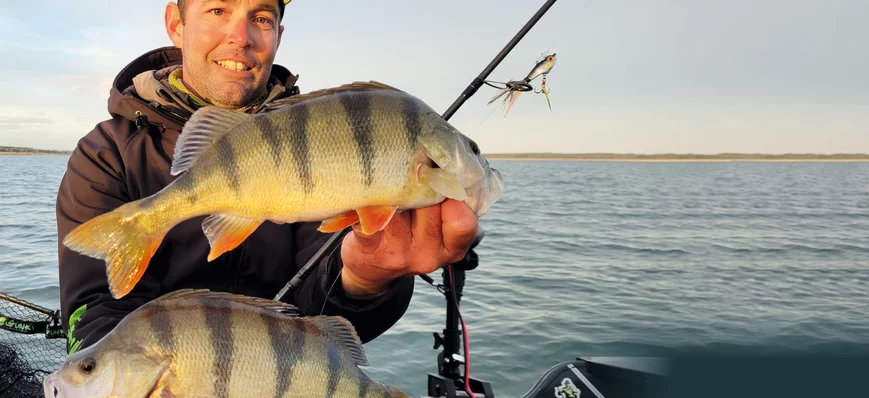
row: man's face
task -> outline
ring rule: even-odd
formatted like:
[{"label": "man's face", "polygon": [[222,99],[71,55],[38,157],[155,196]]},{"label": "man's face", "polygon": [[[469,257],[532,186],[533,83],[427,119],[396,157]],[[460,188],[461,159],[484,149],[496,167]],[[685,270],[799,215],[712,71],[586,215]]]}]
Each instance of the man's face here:
[{"label": "man's face", "polygon": [[167,30],[175,46],[181,48],[183,56],[183,80],[197,95],[217,106],[227,108],[237,108],[247,105],[259,95],[267,83],[283,29],[278,23],[279,13],[276,0],[188,0],[183,23],[177,5],[173,3],[167,4],[166,19]]}]

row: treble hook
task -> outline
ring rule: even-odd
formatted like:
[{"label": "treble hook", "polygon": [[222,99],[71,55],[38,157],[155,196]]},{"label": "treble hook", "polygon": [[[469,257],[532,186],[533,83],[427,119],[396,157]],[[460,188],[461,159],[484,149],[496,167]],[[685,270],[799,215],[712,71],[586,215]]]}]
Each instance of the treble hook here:
[{"label": "treble hook", "polygon": [[552,111],[551,103],[548,95],[550,91],[546,87],[546,76],[544,76],[542,80],[541,89],[540,91],[535,90],[534,92],[538,94],[542,93],[545,95],[550,111]]}]

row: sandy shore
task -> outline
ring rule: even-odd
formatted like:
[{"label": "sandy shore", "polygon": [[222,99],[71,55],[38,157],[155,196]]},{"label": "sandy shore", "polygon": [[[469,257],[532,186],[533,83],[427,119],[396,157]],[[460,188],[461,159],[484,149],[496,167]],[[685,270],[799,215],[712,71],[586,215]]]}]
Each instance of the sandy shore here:
[{"label": "sandy shore", "polygon": [[[869,162],[869,155],[857,155],[853,157],[842,156],[830,157],[777,157],[773,154],[768,157],[699,157],[695,158],[687,157],[676,157],[670,158],[651,155],[647,158],[640,155],[633,157],[615,157],[571,155],[557,156],[516,156],[508,154],[495,154],[491,155],[483,155],[489,160],[520,161],[583,161],[606,162],[651,162],[655,163],[672,162],[712,162],[716,163],[731,162],[856,162]],[[0,156],[5,155],[30,156],[69,156],[71,153],[53,152],[0,152]]]}]

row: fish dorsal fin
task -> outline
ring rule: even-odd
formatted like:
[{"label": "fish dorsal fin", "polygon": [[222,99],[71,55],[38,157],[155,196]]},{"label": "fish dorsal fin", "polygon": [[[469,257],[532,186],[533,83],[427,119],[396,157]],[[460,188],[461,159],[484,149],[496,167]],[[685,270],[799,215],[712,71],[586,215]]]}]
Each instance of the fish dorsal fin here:
[{"label": "fish dorsal fin", "polygon": [[217,292],[206,289],[183,289],[164,294],[151,302],[165,305],[172,301],[181,300],[196,300],[203,304],[207,304],[222,301],[228,301],[251,306],[278,313],[291,317],[300,317],[298,308],[293,305],[273,300],[224,292]]},{"label": "fish dorsal fin", "polygon": [[340,86],[317,90],[308,93],[296,95],[274,101],[262,107],[261,112],[268,112],[276,110],[288,105],[332,94],[337,94],[345,92],[357,92],[379,90],[387,90],[404,93],[404,91],[377,81],[370,81],[366,82],[359,81],[346,84]]},{"label": "fish dorsal fin", "polygon": [[175,147],[173,163],[171,169],[171,175],[177,175],[188,169],[200,156],[204,152],[238,125],[253,116],[239,111],[208,106],[197,110],[185,124],[179,137]]},{"label": "fish dorsal fin", "polygon": [[304,319],[320,328],[323,332],[345,352],[357,366],[367,366],[368,362],[363,347],[362,343],[353,325],[345,318],[338,316],[312,316]]}]

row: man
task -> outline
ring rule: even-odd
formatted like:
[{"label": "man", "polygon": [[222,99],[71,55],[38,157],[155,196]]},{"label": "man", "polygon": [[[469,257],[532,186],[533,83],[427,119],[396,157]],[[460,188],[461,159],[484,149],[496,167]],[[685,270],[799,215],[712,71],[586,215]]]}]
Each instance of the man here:
[{"label": "man", "polygon": [[[174,180],[169,173],[176,141],[185,122],[198,107],[208,105],[254,113],[274,100],[298,93],[297,78],[284,67],[272,64],[283,33],[281,22],[288,0],[181,0],[166,5],[164,24],[174,47],[157,48],[132,61],[115,77],[107,106],[112,118],[102,122],[78,142],[60,186],[57,201],[61,309],[70,353],[95,343],[128,314],[141,305],[171,291],[186,288],[202,288],[272,298],[330,237],[315,230],[320,223],[275,224],[265,221],[242,245],[210,262],[206,261],[209,245],[201,229],[202,216],[177,225],[166,236],[138,285],[121,300],[113,299],[108,289],[105,262],[74,252],[61,244],[67,233],[84,222],[128,202],[154,194]],[[464,257],[477,232],[477,219],[465,203],[450,200],[436,206],[397,215],[385,230],[370,236],[350,232],[335,253],[326,257],[288,300],[306,314],[342,315],[354,324],[363,342],[369,342],[395,324],[405,312],[413,291],[413,275],[432,272]]]}]

